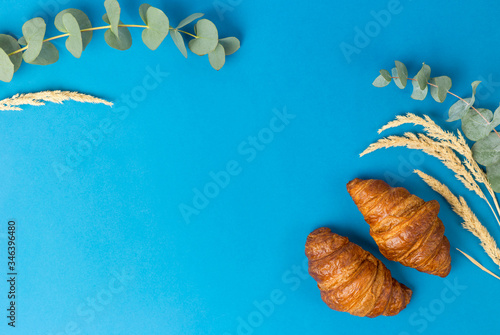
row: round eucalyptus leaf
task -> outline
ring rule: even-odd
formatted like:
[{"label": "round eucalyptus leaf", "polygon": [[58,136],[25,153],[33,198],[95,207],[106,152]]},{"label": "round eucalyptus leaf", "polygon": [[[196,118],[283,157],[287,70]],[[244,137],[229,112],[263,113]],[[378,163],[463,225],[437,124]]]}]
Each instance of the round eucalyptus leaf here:
[{"label": "round eucalyptus leaf", "polygon": [[214,51],[210,52],[208,55],[209,61],[212,67],[218,71],[219,70],[224,66],[225,62],[225,54],[224,47],[220,44],[218,44]]},{"label": "round eucalyptus leaf", "polygon": [[23,54],[23,58],[27,63],[31,63],[37,58],[41,51],[45,34],[46,28],[45,22],[42,18],[38,17],[28,21],[23,25],[22,29],[23,35],[28,46],[27,50]]},{"label": "round eucalyptus leaf", "polygon": [[394,79],[394,81],[398,88],[403,89],[405,88],[402,83],[398,75],[398,72],[396,68],[393,68],[391,69],[392,77],[396,77]]},{"label": "round eucalyptus leaf", "polygon": [[406,87],[407,83],[408,76],[408,72],[406,67],[403,63],[399,61],[395,61],[396,68],[398,76],[403,87],[403,88]]},{"label": "round eucalyptus leaf", "polygon": [[[132,44],[132,38],[129,30],[125,27],[118,27],[118,36],[113,33],[110,29],[106,30],[104,37],[107,44],[113,48],[120,50],[126,50],[130,48]],[[109,24],[109,20],[107,14],[103,14],[103,20]],[[123,24],[120,20],[118,24]]]},{"label": "round eucalyptus leaf", "polygon": [[489,181],[492,187],[495,192],[500,193],[500,164],[495,164],[497,165],[491,165],[486,168],[487,172],[488,181]]},{"label": "round eucalyptus leaf", "polygon": [[468,110],[465,115],[462,119],[462,129],[466,137],[474,141],[477,141],[487,136],[491,131],[491,130],[488,124],[493,118],[493,114],[491,110],[486,109],[482,108],[478,108],[476,113],[476,111],[472,109]]},{"label": "round eucalyptus leaf", "polygon": [[491,166],[496,164],[500,162],[500,137],[496,133],[492,132],[486,137],[476,142],[472,147],[473,156],[476,161],[480,164],[486,166]]},{"label": "round eucalyptus leaf", "polygon": [[81,32],[81,30],[92,28],[92,25],[87,15],[83,11],[76,9],[66,9],[59,13],[56,17],[54,23],[57,29],[63,33],[67,33],[69,32],[67,28],[63,22],[63,16],[68,13],[74,17],[78,23],[81,35],[83,47],[82,52],[90,42],[94,32],[90,31]]},{"label": "round eucalyptus leaf", "polygon": [[79,25],[75,17],[70,13],[64,13],[62,20],[64,25],[68,31],[70,35],[66,41],[66,47],[75,58],[80,58],[83,50],[83,45],[82,36]]},{"label": "round eucalyptus leaf", "polygon": [[120,20],[120,16],[121,10],[119,4],[117,0],[105,0],[104,4],[106,11],[107,17],[110,19],[106,22],[111,25],[111,32],[117,36],[119,35],[118,25],[121,24]]},{"label": "round eucalyptus leaf", "polygon": [[218,32],[216,26],[210,21],[206,19],[201,19],[196,23],[194,27],[197,37],[189,42],[189,47],[192,52],[198,55],[202,56],[214,51],[218,44]]},{"label": "round eucalyptus leaf", "polygon": [[151,6],[148,4],[142,4],[139,8],[139,13],[141,18],[146,25],[147,25],[147,11]]},{"label": "round eucalyptus leaf", "polygon": [[186,59],[188,57],[186,48],[184,40],[181,34],[175,29],[171,31],[171,37],[174,42],[176,46]]},{"label": "round eucalyptus leaf", "polygon": [[40,53],[36,59],[31,62],[30,63],[30,64],[39,65],[49,65],[54,63],[58,61],[59,57],[59,53],[56,47],[50,42],[44,42]]},{"label": "round eucalyptus leaf", "polygon": [[467,101],[465,102],[461,100],[460,100],[455,103],[450,107],[449,112],[449,119],[446,121],[450,122],[458,120],[463,118],[472,105],[472,98],[467,98],[463,100]]},{"label": "round eucalyptus leaf", "polygon": [[14,73],[14,65],[8,55],[4,50],[0,48],[0,80],[5,82],[9,82],[12,80]]},{"label": "round eucalyptus leaf", "polygon": [[439,77],[431,78],[430,83],[436,85],[437,87],[431,85],[430,92],[431,90],[431,95],[434,99],[436,101],[441,103],[444,102],[447,96],[448,91],[451,87],[452,86],[452,82],[450,78],[446,76],[441,76]]},{"label": "round eucalyptus leaf", "polygon": [[[11,36],[10,35],[0,34],[0,49],[4,50],[6,54],[10,54],[20,49],[20,46],[17,40]],[[16,72],[19,68],[22,63],[22,53],[21,52],[14,54],[9,56],[9,57],[11,61],[14,65],[14,72]]]},{"label": "round eucalyptus leaf", "polygon": [[163,41],[168,34],[170,26],[168,17],[166,16],[164,12],[154,7],[150,6],[147,10],[146,15],[146,20],[145,22],[148,28],[144,29],[142,33],[142,38],[147,47],[152,50],[156,50]]},{"label": "round eucalyptus leaf", "polygon": [[379,71],[382,76],[386,79],[386,81],[390,82],[392,81],[392,77],[390,73],[388,73],[390,72],[384,69],[383,69]]},{"label": "round eucalyptus leaf", "polygon": [[376,87],[384,87],[390,84],[391,81],[387,81],[383,75],[380,75],[373,81],[372,85]]},{"label": "round eucalyptus leaf", "polygon": [[431,69],[428,65],[424,64],[420,70],[417,74],[416,77],[420,90],[424,91],[427,86],[427,84],[430,79]]},{"label": "round eucalyptus leaf", "polygon": [[418,81],[412,81],[413,91],[411,97],[412,98],[416,100],[423,100],[426,98],[428,91],[428,86],[424,86],[426,87],[423,89],[420,88],[420,83],[419,85]]},{"label": "round eucalyptus leaf", "polygon": [[[228,37],[219,40],[219,43],[224,47],[225,55],[230,55],[236,52],[240,47],[240,40],[234,37]],[[381,75],[387,80],[385,76],[382,73]],[[390,79],[389,82],[391,81]]]},{"label": "round eucalyptus leaf", "polygon": [[187,25],[195,20],[204,16],[204,14],[202,13],[196,13],[192,14],[186,18],[182,20],[176,28],[177,29],[181,28]]},{"label": "round eucalyptus leaf", "polygon": [[491,131],[500,125],[500,107],[498,107],[495,111],[492,119],[490,125],[490,131]]}]

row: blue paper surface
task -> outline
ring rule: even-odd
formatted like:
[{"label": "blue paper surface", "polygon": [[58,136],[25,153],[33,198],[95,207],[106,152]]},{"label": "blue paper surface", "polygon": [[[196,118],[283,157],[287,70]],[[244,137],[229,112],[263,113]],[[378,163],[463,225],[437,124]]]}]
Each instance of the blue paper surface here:
[{"label": "blue paper surface", "polygon": [[[498,271],[472,234],[461,227],[461,221],[443,200],[412,173],[415,168],[436,176],[465,198],[494,237],[500,242],[500,230],[486,204],[464,188],[438,160],[409,149],[385,149],[361,158],[358,154],[379,137],[376,130],[397,115],[409,112],[429,115],[448,131],[459,128],[460,122],[446,123],[448,107],[457,100],[449,96],[442,105],[429,98],[422,102],[410,99],[411,88],[401,91],[394,84],[382,89],[371,85],[380,68],[392,69],[395,59],[406,63],[411,77],[419,71],[422,61],[431,66],[433,76],[449,75],[454,83],[452,91],[464,97],[470,95],[472,80],[484,81],[477,94],[478,106],[495,109],[500,98],[498,3],[484,0],[447,2],[398,0],[383,1],[317,2],[227,0],[153,1],[149,3],[164,10],[173,26],[192,13],[202,12],[217,25],[221,36],[237,36],[243,45],[219,73],[211,68],[207,58],[190,54],[186,61],[168,37],[155,52],[141,42],[140,29],[132,29],[133,47],[125,52],[109,48],[99,30],[79,60],[64,49],[64,40],[53,41],[60,51],[60,62],[44,67],[24,64],[10,83],[0,83],[1,99],[20,93],[54,90],[80,91],[113,101],[114,107],[68,102],[0,113],[0,279],[1,334],[248,334],[496,334],[499,328],[496,316],[500,299],[499,281],[479,270],[454,248],[461,248],[490,269]],[[424,274],[383,258],[369,234],[369,228],[346,191],[346,183],[355,177],[387,179],[426,200],[437,199],[452,248],[452,271],[446,279]],[[321,300],[315,281],[308,275],[304,247],[307,234],[323,225],[347,237],[382,260],[398,280],[414,290],[412,302],[397,316],[368,319],[330,310]],[[54,16],[65,8],[78,8],[88,14],[94,26],[103,25],[101,18],[105,11],[102,1],[11,0],[0,2],[0,31],[20,38],[23,22],[38,15],[47,19],[47,37],[59,34],[53,25]],[[16,221],[16,328],[8,326],[7,235],[9,219]],[[121,1],[123,23],[141,24],[138,1]],[[417,129],[406,127],[386,134]]]}]

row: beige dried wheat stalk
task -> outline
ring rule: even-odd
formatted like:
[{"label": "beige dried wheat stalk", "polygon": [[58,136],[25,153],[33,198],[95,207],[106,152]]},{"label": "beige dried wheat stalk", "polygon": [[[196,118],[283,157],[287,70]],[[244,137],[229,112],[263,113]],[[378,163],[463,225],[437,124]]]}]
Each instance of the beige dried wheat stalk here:
[{"label": "beige dried wheat stalk", "polygon": [[[473,158],[471,150],[461,133],[457,130],[458,135],[445,131],[432,121],[426,114],[423,118],[410,113],[405,116],[397,116],[395,120],[388,123],[379,130],[379,133],[387,129],[410,123],[423,126],[428,136],[424,134],[405,133],[404,136],[391,136],[382,139],[372,144],[364,151],[359,155],[362,156],[382,148],[397,147],[405,147],[420,150],[441,160],[443,164],[455,173],[455,177],[464,184],[466,188],[474,192],[486,202],[490,208],[499,226],[500,222],[498,215],[500,208],[495,194],[490,185],[484,172]],[[484,185],[493,200],[496,212],[481,188],[478,183]],[[458,152],[463,157],[462,161],[457,155]]]},{"label": "beige dried wheat stalk", "polygon": [[[463,157],[463,163],[470,172],[477,182],[484,185],[494,202],[496,210],[500,215],[500,207],[497,199],[484,171],[479,166],[473,156],[472,151],[461,132],[457,129],[457,136],[451,132],[445,131],[434,122],[429,116],[425,115],[423,118],[411,113],[407,113],[409,114],[397,116],[395,120],[390,122],[377,131],[380,133],[387,129],[397,127],[406,124],[411,124],[423,126],[426,133],[437,141],[441,145],[445,145],[459,154]],[[483,195],[477,194],[485,199],[484,193]]]},{"label": "beige dried wheat stalk", "polygon": [[[468,189],[474,192],[487,203],[499,225],[500,206],[493,190],[484,172],[475,161],[471,150],[461,132],[457,130],[457,135],[451,132],[445,131],[427,116],[420,117],[410,113],[404,116],[397,116],[396,119],[383,126],[378,132],[406,124],[422,125],[426,134],[416,134],[408,132],[401,136],[391,136],[383,138],[372,144],[359,155],[362,156],[382,148],[397,147],[405,147],[420,150],[439,159],[447,167],[455,173],[455,177]],[[443,196],[449,202],[453,210],[465,221],[462,225],[480,239],[481,245],[493,261],[500,267],[500,252],[494,239],[479,221],[465,201],[464,197],[456,198],[448,188],[433,178],[421,172],[419,174],[432,188]],[[460,251],[479,268],[498,278],[499,277],[487,270],[470,256]],[[480,183],[486,188],[494,203],[493,207],[481,188]],[[458,155],[462,156],[461,160]]]},{"label": "beige dried wheat stalk", "polygon": [[60,104],[66,101],[70,100],[84,103],[103,104],[109,106],[113,106],[113,103],[93,96],[76,92],[64,91],[57,90],[55,91],[44,91],[35,93],[17,94],[12,97],[0,101],[0,111],[18,111],[23,109],[18,106],[26,105],[39,106],[45,105],[45,102],[51,102]]},{"label": "beige dried wheat stalk", "polygon": [[484,194],[470,173],[466,169],[456,154],[448,147],[440,145],[440,143],[423,134],[416,134],[408,132],[401,136],[391,136],[383,138],[372,144],[364,151],[359,155],[362,156],[382,148],[399,147],[406,147],[410,149],[414,149],[421,150],[426,153],[437,158],[442,161],[444,165],[454,172],[457,179],[461,181],[469,190],[473,191],[481,197],[481,198],[486,199]]},{"label": "beige dried wheat stalk", "polygon": [[480,240],[480,244],[488,255],[493,261],[496,264],[500,267],[500,251],[497,246],[497,243],[488,231],[481,223],[470,208],[465,200],[462,196],[458,198],[450,191],[448,187],[437,180],[435,178],[428,175],[419,170],[413,171],[418,174],[426,184],[428,184],[431,188],[442,196],[450,205],[453,211],[461,217],[464,221],[461,225]]}]

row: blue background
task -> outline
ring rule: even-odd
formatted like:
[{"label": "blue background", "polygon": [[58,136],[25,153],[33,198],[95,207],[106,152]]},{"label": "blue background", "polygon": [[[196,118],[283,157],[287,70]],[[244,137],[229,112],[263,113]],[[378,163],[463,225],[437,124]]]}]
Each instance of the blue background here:
[{"label": "blue background", "polygon": [[[381,90],[370,85],[381,68],[391,68],[395,59],[405,62],[413,76],[424,61],[432,67],[434,76],[447,75],[454,80],[453,92],[467,97],[472,80],[485,81],[478,93],[479,106],[494,109],[500,99],[498,3],[489,1],[380,1],[316,2],[228,0],[153,1],[149,3],[164,10],[174,25],[191,13],[202,12],[217,24],[221,36],[235,36],[242,40],[242,49],[227,59],[226,66],[218,73],[209,66],[207,58],[190,54],[186,61],[168,38],[154,53],[142,44],[139,29],[132,29],[133,47],[123,52],[109,48],[98,31],[80,59],[75,59],[65,50],[63,40],[54,41],[60,52],[60,62],[46,67],[23,64],[11,83],[0,83],[1,99],[20,93],[52,89],[75,90],[115,101],[115,108],[71,102],[0,113],[0,223],[0,273],[7,273],[6,232],[8,219],[17,220],[18,268],[17,329],[6,326],[7,284],[3,279],[0,285],[1,334],[313,334],[489,334],[498,332],[499,281],[480,271],[454,249],[460,247],[491,269],[499,271],[444,201],[410,171],[417,168],[434,175],[465,196],[494,237],[500,241],[500,231],[486,205],[458,183],[436,159],[405,149],[383,150],[359,159],[358,154],[379,137],[376,130],[398,114],[409,112],[429,115],[448,130],[456,129],[460,122],[446,123],[447,109],[455,100],[450,97],[442,104],[410,100],[410,89],[401,92],[393,84]],[[452,271],[446,279],[424,274],[382,258],[368,232],[368,227],[346,191],[345,184],[354,177],[390,179],[426,200],[438,199],[442,206],[440,214],[452,247]],[[330,310],[321,300],[314,280],[305,273],[304,243],[308,234],[322,225],[332,228],[381,258],[395,277],[415,291],[410,305],[396,317],[361,318]],[[48,37],[57,34],[52,22],[58,11],[77,7],[88,14],[94,26],[102,25],[103,1],[1,1],[0,10],[1,32],[20,36],[23,22],[40,14],[48,20]],[[238,163],[237,173],[201,210],[186,221],[180,211],[182,204],[193,206],[194,189],[203,190],[212,180],[210,173],[223,171],[232,160]],[[108,130],[71,168],[58,176],[54,166],[66,165],[89,133],[105,122]],[[140,24],[137,0],[121,1],[123,22]],[[270,134],[267,130],[277,111],[293,115],[282,131]],[[151,71],[163,72],[155,89],[145,90],[142,83]],[[249,137],[260,134],[269,142],[251,155]],[[377,24],[376,15],[390,8],[393,12]],[[357,50],[351,54],[341,51],[348,44]],[[137,98],[127,105],[126,95]],[[370,32],[363,40],[359,30]],[[225,13],[215,8],[225,3]]]}]

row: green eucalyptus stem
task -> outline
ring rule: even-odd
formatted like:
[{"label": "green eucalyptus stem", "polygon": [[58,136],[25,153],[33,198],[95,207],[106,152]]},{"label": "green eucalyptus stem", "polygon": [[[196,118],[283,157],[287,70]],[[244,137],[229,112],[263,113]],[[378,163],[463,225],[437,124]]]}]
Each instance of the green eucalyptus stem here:
[{"label": "green eucalyptus stem", "polygon": [[183,33],[190,36],[194,38],[199,38],[199,36],[194,35],[188,32],[181,30],[171,27],[170,26],[169,30],[175,30],[179,32]]},{"label": "green eucalyptus stem", "polygon": [[[139,28],[143,29],[141,37],[145,45],[152,51],[157,49],[169,34],[176,47],[184,57],[188,58],[187,48],[197,56],[208,56],[209,64],[216,70],[220,70],[226,62],[226,56],[233,54],[240,48],[240,41],[235,37],[221,37],[214,23],[208,19],[202,18],[204,13],[194,13],[180,21],[176,27],[171,26],[169,18],[161,9],[145,4],[139,5],[140,24],[124,24],[120,21],[121,9],[117,0],[104,0],[104,6],[107,12],[101,17],[106,25],[93,27],[89,18],[83,11],[73,8],[66,9],[58,13],[54,20],[54,26],[62,34],[48,38],[45,36],[47,25],[44,19],[40,17],[36,17],[25,22],[22,28],[23,36],[19,38],[6,34],[0,34],[0,81],[5,82],[11,81],[23,62],[30,64],[43,65],[49,65],[59,61],[59,50],[51,41],[62,38],[66,39],[65,48],[76,58],[80,58],[83,52],[92,39],[94,30],[107,30],[104,34],[104,40],[110,47],[122,51],[129,49],[132,45],[132,38],[129,28]],[[194,32],[189,32],[181,29],[194,22]]]},{"label": "green eucalyptus stem", "polygon": [[[112,25],[106,25],[108,26],[95,27],[79,30],[82,32],[86,32],[99,30],[110,29]],[[67,33],[48,38],[43,40],[44,43],[47,42],[58,39],[70,36],[70,35],[71,34]],[[149,27],[145,25],[133,25],[119,24],[118,27],[135,28],[141,28],[146,29]],[[183,33],[192,37],[197,38],[199,37],[188,32],[170,27],[169,30],[176,30],[181,33]],[[28,46],[19,49],[13,52],[8,54],[8,56],[10,56],[24,51],[27,50]]]},{"label": "green eucalyptus stem", "polygon": [[[486,119],[475,107],[471,105],[470,107],[479,115],[481,116],[486,123],[488,125],[490,125],[492,123]],[[456,94],[450,91],[447,91],[447,93],[468,104],[468,102],[467,101]],[[433,84],[429,82],[426,84],[434,87],[438,87],[438,85]],[[493,129],[493,130],[500,139],[500,133],[495,129]],[[417,79],[413,78],[407,78],[408,80],[417,81]],[[390,77],[394,79],[399,79],[399,77]]]},{"label": "green eucalyptus stem", "polygon": [[[487,203],[494,215],[496,220],[500,226],[500,221],[498,216],[497,217],[497,213],[500,215],[500,206],[496,197],[494,193],[488,188],[488,191],[494,202],[495,207],[497,211],[494,210],[491,204],[488,200],[489,199],[485,199]],[[475,107],[471,105],[470,107],[485,120],[488,125],[492,123],[486,119]],[[468,104],[468,102],[464,99],[452,92],[451,93],[448,89],[447,93],[451,95]],[[427,84],[434,87],[438,87],[439,86],[432,83],[428,82],[427,83]],[[493,130],[500,139],[500,135],[495,128]],[[408,80],[417,81],[417,79],[413,78],[407,78]],[[399,79],[399,77],[390,77],[393,79]]]}]

